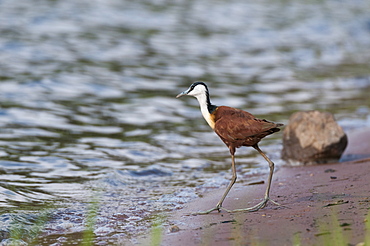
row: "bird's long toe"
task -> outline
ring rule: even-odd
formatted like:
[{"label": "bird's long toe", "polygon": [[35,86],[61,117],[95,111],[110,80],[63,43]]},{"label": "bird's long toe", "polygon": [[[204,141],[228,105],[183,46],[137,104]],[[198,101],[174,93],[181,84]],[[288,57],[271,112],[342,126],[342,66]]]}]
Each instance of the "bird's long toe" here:
[{"label": "bird's long toe", "polygon": [[256,205],[252,207],[240,209],[231,210],[228,212],[241,212],[239,211],[253,212],[258,211],[258,210],[263,208],[267,206],[268,201],[270,201],[274,204],[278,206],[282,206],[280,204],[267,197],[268,198],[263,198],[265,199]]},{"label": "bird's long toe", "polygon": [[191,214],[194,215],[203,215],[208,214],[214,211],[218,210],[220,213],[220,208],[216,207],[205,211],[199,211]]},{"label": "bird's long toe", "polygon": [[203,215],[208,214],[212,212],[218,210],[216,211],[221,212],[221,210],[225,210],[227,212],[231,212],[231,210],[226,209],[219,205],[215,206],[217,207],[204,211],[200,211],[195,213],[192,213],[192,215]]}]

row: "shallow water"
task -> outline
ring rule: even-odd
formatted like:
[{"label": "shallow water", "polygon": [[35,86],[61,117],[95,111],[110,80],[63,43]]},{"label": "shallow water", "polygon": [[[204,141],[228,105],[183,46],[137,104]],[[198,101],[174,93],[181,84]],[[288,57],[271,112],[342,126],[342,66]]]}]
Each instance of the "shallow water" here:
[{"label": "shallow water", "polygon": [[[209,85],[213,103],[245,109],[259,117],[286,124],[290,114],[299,110],[325,110],[334,113],[340,124],[347,130],[370,125],[370,28],[369,1],[264,1],[249,3],[238,0],[224,2],[215,0],[193,1],[120,1],[116,0],[62,1],[40,0],[22,1],[2,0],[0,4],[0,204],[0,233],[3,245],[9,243],[9,237],[14,238],[15,225],[25,236],[17,239],[33,245],[36,237],[38,245],[65,245],[81,242],[88,211],[98,210],[94,229],[96,244],[119,243],[130,238],[149,227],[154,213],[181,208],[189,200],[196,198],[209,189],[224,187],[230,179],[230,159],[227,149],[202,119],[196,99],[190,98],[175,99],[176,95],[187,88],[194,80],[205,80]],[[237,151],[239,181],[244,185],[263,178],[254,175],[266,173],[268,167],[253,150],[244,148]],[[280,166],[281,134],[276,134],[262,141],[261,147]],[[47,212],[49,216],[45,222],[34,225],[39,215]]]}]

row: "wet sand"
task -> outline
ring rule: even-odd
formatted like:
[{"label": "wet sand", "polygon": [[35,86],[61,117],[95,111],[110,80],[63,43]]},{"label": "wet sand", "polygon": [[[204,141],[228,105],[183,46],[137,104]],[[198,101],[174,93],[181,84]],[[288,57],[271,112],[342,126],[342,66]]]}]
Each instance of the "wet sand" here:
[{"label": "wet sand", "polygon": [[[292,245],[297,241],[304,245],[326,245],[335,245],[333,240],[346,241],[353,245],[364,241],[365,235],[365,219],[370,207],[370,150],[369,145],[370,129],[363,129],[349,134],[349,145],[343,156],[352,157],[357,156],[362,158],[345,162],[330,164],[299,167],[281,167],[274,175],[270,198],[285,206],[279,206],[269,203],[267,207],[256,212],[246,212],[228,213],[224,211],[211,213],[207,215],[191,215],[191,213],[201,210],[206,210],[213,207],[224,192],[224,188],[212,192],[199,199],[187,204],[185,208],[174,212],[166,220],[170,223],[165,226],[161,245]],[[263,196],[266,184],[252,185],[247,185],[236,183],[223,204],[224,208],[235,209],[249,207],[259,202]],[[139,241],[144,245],[149,245],[151,238],[148,236]],[[335,230],[342,232],[336,234]],[[266,178],[261,176],[261,180]]]}]

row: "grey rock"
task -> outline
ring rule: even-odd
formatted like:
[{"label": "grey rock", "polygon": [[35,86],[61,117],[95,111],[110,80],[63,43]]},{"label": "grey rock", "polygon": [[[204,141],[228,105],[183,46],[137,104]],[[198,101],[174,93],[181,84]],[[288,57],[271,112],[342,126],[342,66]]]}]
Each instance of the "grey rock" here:
[{"label": "grey rock", "polygon": [[287,161],[289,165],[298,165],[324,163],[338,161],[346,147],[348,142],[347,137],[343,130],[337,123],[333,115],[327,112],[311,111],[304,112],[299,112],[295,113],[290,117],[288,126],[284,129],[283,136],[283,143],[282,158]]}]

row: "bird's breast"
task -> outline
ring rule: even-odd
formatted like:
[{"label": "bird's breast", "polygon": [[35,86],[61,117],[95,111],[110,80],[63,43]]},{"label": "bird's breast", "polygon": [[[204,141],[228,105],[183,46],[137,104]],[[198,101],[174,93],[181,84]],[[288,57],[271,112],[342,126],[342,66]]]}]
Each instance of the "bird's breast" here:
[{"label": "bird's breast", "polygon": [[214,114],[210,114],[208,113],[207,115],[203,115],[205,119],[209,125],[212,129],[215,129],[215,116]]}]

